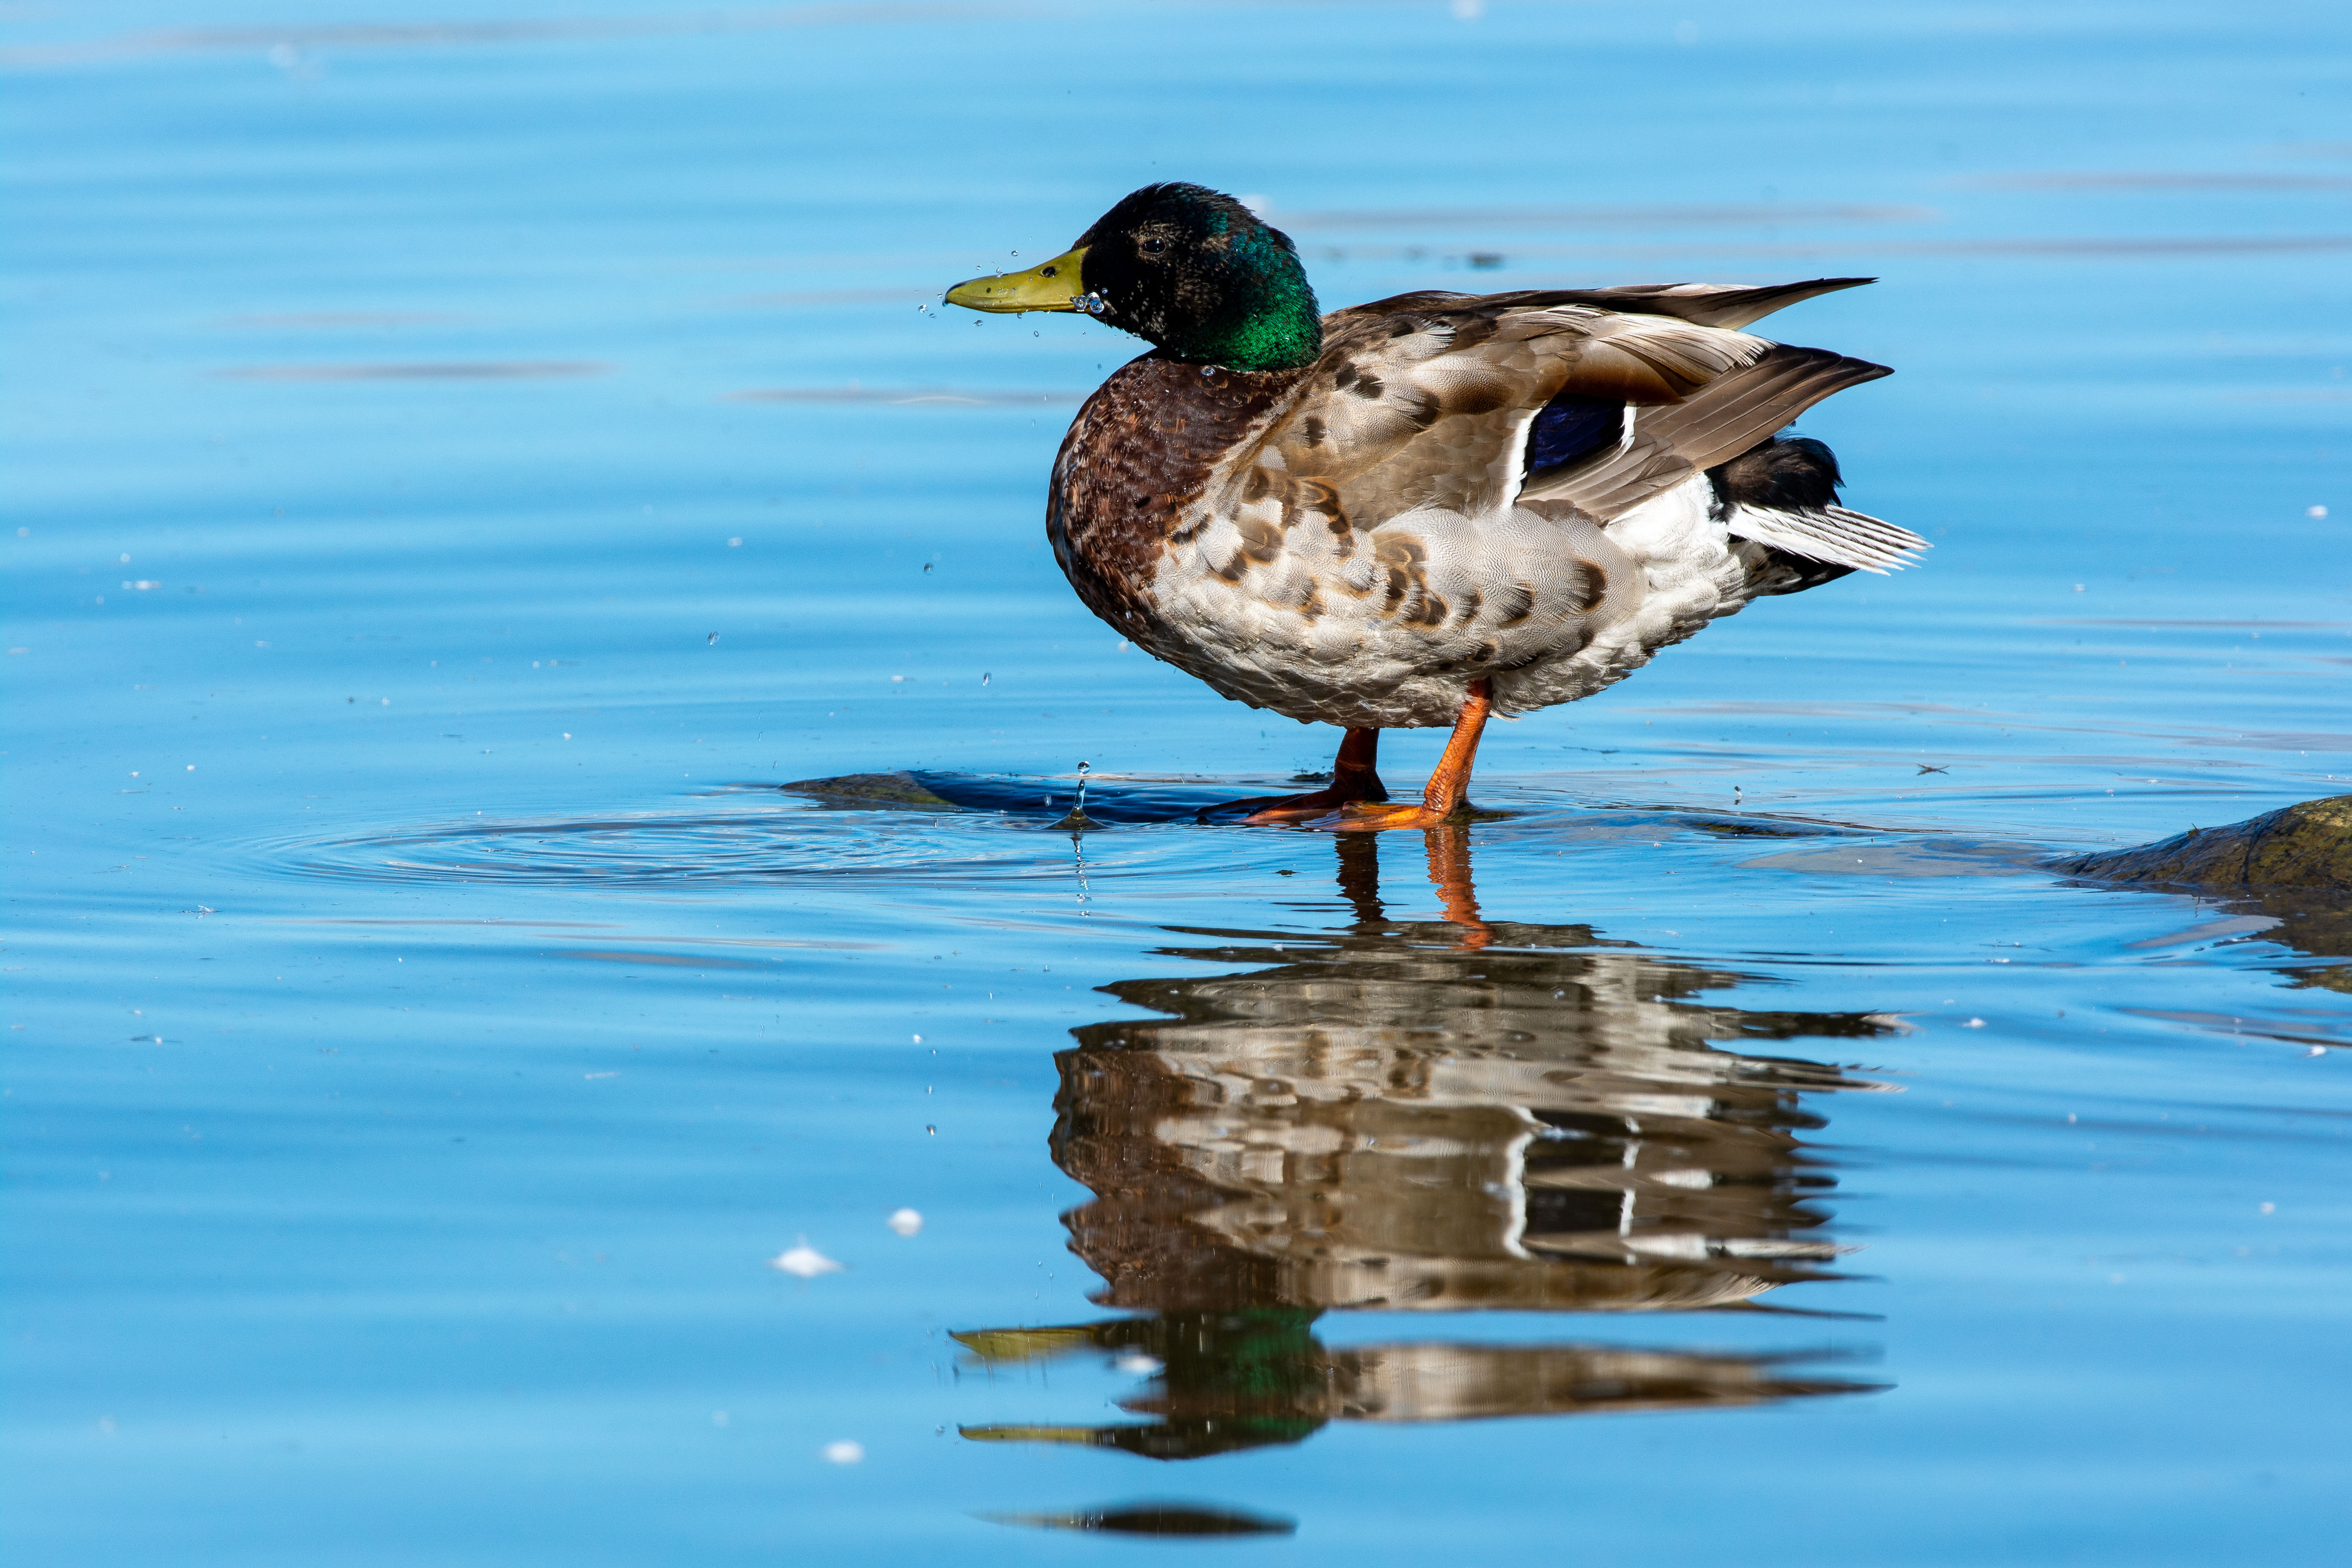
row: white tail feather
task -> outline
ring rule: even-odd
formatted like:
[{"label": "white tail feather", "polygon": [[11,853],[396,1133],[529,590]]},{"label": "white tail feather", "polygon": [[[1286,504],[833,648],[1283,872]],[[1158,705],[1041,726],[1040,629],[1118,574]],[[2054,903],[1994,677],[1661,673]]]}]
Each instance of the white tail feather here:
[{"label": "white tail feather", "polygon": [[1933,547],[1925,539],[1898,526],[1839,506],[1811,511],[1739,506],[1733,509],[1726,525],[1731,534],[1810,559],[1883,574],[1917,563],[1917,552]]}]

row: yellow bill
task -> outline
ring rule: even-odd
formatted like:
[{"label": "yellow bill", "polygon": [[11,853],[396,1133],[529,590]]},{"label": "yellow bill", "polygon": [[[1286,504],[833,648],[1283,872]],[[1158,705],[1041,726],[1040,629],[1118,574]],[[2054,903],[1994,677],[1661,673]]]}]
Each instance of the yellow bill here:
[{"label": "yellow bill", "polygon": [[990,1425],[986,1426],[960,1426],[959,1434],[969,1440],[986,1442],[1035,1442],[1092,1447],[1096,1443],[1097,1429],[1089,1427],[1014,1425]]},{"label": "yellow bill", "polygon": [[1076,301],[1086,293],[1081,280],[1084,247],[1066,252],[1025,271],[972,279],[948,290],[945,302],[987,312],[1068,311],[1083,309]]}]

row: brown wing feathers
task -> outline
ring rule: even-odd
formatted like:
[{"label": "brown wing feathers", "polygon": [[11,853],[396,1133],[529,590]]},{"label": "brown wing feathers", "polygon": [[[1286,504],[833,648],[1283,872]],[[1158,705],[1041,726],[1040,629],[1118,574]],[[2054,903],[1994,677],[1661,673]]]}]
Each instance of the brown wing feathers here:
[{"label": "brown wing feathers", "polygon": [[1567,500],[1591,516],[1606,521],[1698,471],[1735,458],[1794,420],[1801,412],[1837,391],[1891,374],[1889,368],[1813,349],[1775,344],[1756,361],[1718,376],[1679,403],[1636,409],[1632,443],[1543,478],[1523,492],[1526,500]]},{"label": "brown wing feathers", "polygon": [[1817,350],[1777,346],[1731,329],[1787,304],[1867,280],[1822,279],[1767,288],[1671,285],[1473,296],[1438,292],[1408,293],[1328,316],[1325,352],[1254,448],[1272,469],[1287,471],[1283,486],[1313,479],[1328,486],[1348,526],[1362,530],[1421,505],[1477,512],[1508,500],[1519,482],[1515,444],[1525,421],[1559,394],[1635,405],[1632,441],[1541,476],[1519,494],[1527,503],[1564,502],[1603,523],[1699,471],[1738,456],[1834,391],[1889,374],[1885,368]]},{"label": "brown wing feathers", "polygon": [[1515,300],[1528,307],[1559,304],[1590,305],[1611,310],[1668,316],[1707,327],[1739,329],[1785,307],[1824,294],[1875,282],[1875,279],[1822,279],[1784,285],[1748,287],[1696,284],[1616,286],[1589,290],[1536,291],[1496,297]]},{"label": "brown wing feathers", "polygon": [[1432,291],[1411,293],[1336,313],[1345,317],[1358,310],[1386,315],[1414,310],[1441,310],[1470,304],[1504,310],[1538,309],[1558,305],[1573,305],[1672,317],[1702,326],[1739,329],[1788,306],[1819,296],[1874,282],[1874,278],[1839,278],[1760,287],[1696,284],[1614,286],[1592,289],[1526,290],[1483,296]]}]

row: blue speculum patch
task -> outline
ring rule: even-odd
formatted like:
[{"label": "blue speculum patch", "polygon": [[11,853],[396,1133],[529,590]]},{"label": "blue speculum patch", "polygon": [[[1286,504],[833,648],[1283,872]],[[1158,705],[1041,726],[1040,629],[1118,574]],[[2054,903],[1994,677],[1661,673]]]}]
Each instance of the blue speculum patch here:
[{"label": "blue speculum patch", "polygon": [[1622,438],[1625,406],[1622,400],[1601,399],[1562,394],[1545,405],[1530,424],[1524,465],[1528,473],[1563,466],[1612,447]]}]

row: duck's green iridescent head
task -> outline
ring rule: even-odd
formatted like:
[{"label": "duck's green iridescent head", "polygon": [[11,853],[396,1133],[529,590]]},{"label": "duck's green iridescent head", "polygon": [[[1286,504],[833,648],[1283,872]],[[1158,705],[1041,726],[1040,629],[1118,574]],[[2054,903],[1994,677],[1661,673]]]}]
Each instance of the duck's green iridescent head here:
[{"label": "duck's green iridescent head", "polygon": [[1190,184],[1149,185],[1129,195],[1095,223],[1068,252],[1025,272],[970,280],[948,291],[948,302],[990,311],[1084,310],[1158,346],[1168,358],[1254,372],[1311,364],[1321,350],[1321,329],[1316,300],[1288,236],[1262,223],[1234,198]]}]

